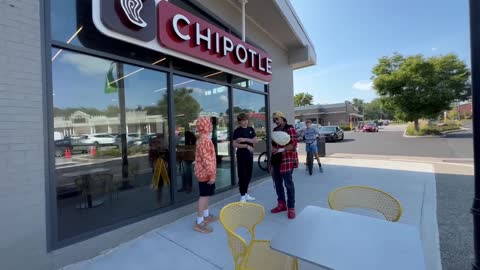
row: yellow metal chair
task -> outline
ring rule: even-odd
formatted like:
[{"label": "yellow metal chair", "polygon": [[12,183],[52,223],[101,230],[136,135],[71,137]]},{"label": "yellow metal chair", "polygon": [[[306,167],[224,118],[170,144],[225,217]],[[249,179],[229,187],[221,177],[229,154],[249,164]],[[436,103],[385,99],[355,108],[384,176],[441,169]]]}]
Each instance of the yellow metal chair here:
[{"label": "yellow metal chair", "polygon": [[333,191],[329,194],[328,201],[330,208],[336,210],[342,210],[346,208],[365,208],[375,210],[383,214],[387,221],[395,222],[400,219],[402,212],[402,208],[399,201],[391,195],[381,190],[364,186],[344,186]]},{"label": "yellow metal chair", "polygon": [[[220,220],[227,233],[228,241],[234,260],[236,270],[294,270],[298,270],[298,263],[297,259],[277,252],[270,249],[269,241],[265,240],[255,240],[255,227],[264,220],[265,208],[259,204],[238,202],[229,204],[223,207],[220,213]],[[235,232],[239,227],[243,227],[249,230],[251,238],[249,243]]]}]

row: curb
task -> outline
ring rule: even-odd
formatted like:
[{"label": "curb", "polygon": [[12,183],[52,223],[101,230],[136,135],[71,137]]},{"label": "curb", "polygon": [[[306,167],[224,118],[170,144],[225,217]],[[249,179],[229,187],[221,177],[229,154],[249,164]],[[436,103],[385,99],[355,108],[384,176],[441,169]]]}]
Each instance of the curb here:
[{"label": "curb", "polygon": [[414,159],[407,159],[407,157],[401,156],[388,156],[390,157],[382,156],[374,156],[376,155],[368,156],[370,155],[362,156],[333,156],[327,155],[324,159],[328,158],[329,159],[344,159],[367,160],[380,160],[378,161],[384,160],[402,162],[420,163],[427,164],[437,164],[457,166],[473,168],[473,164],[466,164],[454,162],[448,162],[448,159],[443,158],[439,158],[436,160],[422,159],[425,157],[414,157]]},{"label": "curb", "polygon": [[441,132],[443,134],[441,135],[434,135],[420,136],[410,135],[406,135],[406,128],[403,133],[403,137],[408,138],[442,138],[446,137],[446,134],[452,133],[456,132],[470,130],[467,128],[463,128],[458,129]]},{"label": "curb", "polygon": [[461,127],[460,129],[446,131],[442,132],[442,134],[446,134],[462,131],[466,131],[470,129]]}]

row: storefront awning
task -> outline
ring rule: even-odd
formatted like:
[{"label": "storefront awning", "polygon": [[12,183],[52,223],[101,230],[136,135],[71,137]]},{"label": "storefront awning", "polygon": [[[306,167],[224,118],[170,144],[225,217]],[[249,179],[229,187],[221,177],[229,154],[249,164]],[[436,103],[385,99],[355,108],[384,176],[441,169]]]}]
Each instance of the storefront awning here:
[{"label": "storefront awning", "polygon": [[[292,68],[297,69],[310,66],[316,64],[316,53],[312,42],[306,32],[289,0],[248,0],[246,7],[246,13],[247,19],[258,26],[280,47],[288,51],[289,57],[289,63]],[[241,4],[236,0],[229,0],[229,2],[241,10]],[[246,31],[248,38],[248,27]]]}]

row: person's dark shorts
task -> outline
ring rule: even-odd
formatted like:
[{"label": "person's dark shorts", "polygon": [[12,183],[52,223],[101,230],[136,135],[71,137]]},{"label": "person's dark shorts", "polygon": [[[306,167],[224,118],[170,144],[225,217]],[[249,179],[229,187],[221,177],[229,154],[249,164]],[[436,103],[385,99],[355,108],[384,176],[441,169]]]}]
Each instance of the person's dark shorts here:
[{"label": "person's dark shorts", "polygon": [[209,184],[206,182],[199,182],[199,192],[201,197],[213,196],[215,191],[215,183],[213,184]]}]

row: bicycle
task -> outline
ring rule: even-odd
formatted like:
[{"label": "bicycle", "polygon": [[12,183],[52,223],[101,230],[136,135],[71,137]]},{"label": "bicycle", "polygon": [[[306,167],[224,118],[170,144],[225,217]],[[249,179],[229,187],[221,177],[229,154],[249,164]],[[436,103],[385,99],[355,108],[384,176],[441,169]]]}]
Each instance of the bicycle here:
[{"label": "bicycle", "polygon": [[306,163],[307,169],[309,173],[309,175],[312,175],[313,173],[313,159],[314,153],[313,153],[311,145],[313,145],[313,143],[317,143],[318,138],[316,138],[311,142],[306,141],[308,140],[304,140],[305,144],[307,145],[309,150],[307,153],[307,158]]},{"label": "bicycle", "polygon": [[[258,158],[257,163],[260,169],[264,171],[268,171],[268,155],[267,151],[265,151],[260,154]],[[267,142],[267,139],[265,138],[263,138],[264,141]]]}]

